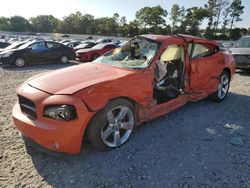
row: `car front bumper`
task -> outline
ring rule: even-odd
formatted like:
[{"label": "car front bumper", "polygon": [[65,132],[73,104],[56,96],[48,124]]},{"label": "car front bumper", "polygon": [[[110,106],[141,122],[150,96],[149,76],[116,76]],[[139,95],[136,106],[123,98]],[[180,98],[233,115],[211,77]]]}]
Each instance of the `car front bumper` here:
[{"label": "car front bumper", "polygon": [[0,54],[0,64],[3,66],[8,66],[12,65],[12,64],[14,60],[12,57],[2,57]]},{"label": "car front bumper", "polygon": [[[20,89],[17,94],[24,96],[32,101],[36,104],[37,114],[37,118],[32,118],[24,112],[22,110],[18,101],[14,106],[12,112],[14,123],[16,127],[24,136],[43,147],[53,151],[66,153],[71,154],[76,154],[80,152],[84,133],[86,127],[93,114],[94,113],[89,112],[81,100],[72,96],[54,95],[49,95],[43,92],[29,86],[25,86],[24,90]],[[77,113],[77,118],[73,120],[69,121],[61,121],[43,117],[43,111],[44,107],[50,104],[62,104],[62,102],[74,105],[76,109]]]},{"label": "car front bumper", "polygon": [[236,63],[236,68],[243,69],[250,69],[250,55],[234,55],[234,56]]},{"label": "car front bumper", "polygon": [[90,61],[90,56],[87,54],[83,54],[79,55],[81,54],[76,54],[76,60],[79,61]]}]

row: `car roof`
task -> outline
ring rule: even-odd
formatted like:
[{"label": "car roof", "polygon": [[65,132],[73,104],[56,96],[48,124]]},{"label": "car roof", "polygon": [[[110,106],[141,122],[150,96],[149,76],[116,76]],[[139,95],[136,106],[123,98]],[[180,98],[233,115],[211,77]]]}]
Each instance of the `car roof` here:
[{"label": "car roof", "polygon": [[174,35],[157,35],[148,34],[144,35],[141,35],[141,36],[149,39],[154,40],[157,42],[162,43],[168,40],[179,39],[183,38],[184,39],[188,42],[191,42],[195,40],[199,42],[202,42],[210,44],[217,45],[216,42],[202,38],[194,36],[182,34]]}]

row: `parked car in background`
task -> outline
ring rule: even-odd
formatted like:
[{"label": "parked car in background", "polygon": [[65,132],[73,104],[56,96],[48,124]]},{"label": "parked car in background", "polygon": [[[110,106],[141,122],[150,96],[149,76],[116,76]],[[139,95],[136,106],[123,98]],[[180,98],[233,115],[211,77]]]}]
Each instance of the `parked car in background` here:
[{"label": "parked car in background", "polygon": [[58,43],[63,43],[61,44],[67,43],[72,41],[68,39],[64,39],[66,40],[62,40]]},{"label": "parked car in background", "polygon": [[6,47],[10,45],[10,43],[6,42],[0,42],[0,49],[6,48]]},{"label": "parked car in background", "polygon": [[220,50],[225,51],[229,50],[227,49],[229,48],[226,48],[222,42],[218,41],[216,41],[217,45],[219,46]]},{"label": "parked car in background", "polygon": [[167,35],[142,35],[132,39],[124,46],[97,58],[94,62],[87,63],[58,70],[32,78],[21,85],[17,90],[18,101],[12,111],[13,119],[17,128],[26,138],[51,150],[73,154],[80,153],[83,141],[87,138],[98,151],[106,151],[120,146],[127,142],[136,126],[170,112],[182,106],[188,102],[201,100],[208,96],[212,101],[221,102],[227,97],[230,82],[235,72],[235,62],[232,55],[219,50],[218,46],[215,42],[195,37],[184,35],[173,36]]},{"label": "parked car in background", "polygon": [[46,41],[38,41],[34,42],[30,42],[23,44],[23,45],[16,49],[7,50],[0,53],[0,61],[4,66],[9,65],[13,65],[17,67],[23,67],[27,64],[37,63],[51,61],[57,61],[63,63],[68,63],[70,59],[71,60],[75,59],[75,52],[70,48],[62,44],[56,42]]},{"label": "parked car in background", "polygon": [[108,44],[103,43],[105,44],[101,43],[103,44],[98,44],[91,48],[78,50],[76,52],[76,60],[83,61],[92,61],[96,59],[98,57],[104,54],[105,53],[110,51],[118,47],[116,46],[118,45],[107,43]]},{"label": "parked car in background", "polygon": [[97,43],[91,42],[85,42],[83,43],[82,43],[75,47],[74,48],[75,51],[82,49],[85,49],[94,47],[96,44]]},{"label": "parked car in background", "polygon": [[236,68],[243,69],[249,69],[250,71],[250,36],[245,36],[238,40],[230,50],[234,57],[236,61]]},{"label": "parked car in background", "polygon": [[73,48],[79,45],[80,44],[82,43],[79,41],[71,41],[69,42],[64,42],[63,44],[71,48]]},{"label": "parked car in background", "polygon": [[101,39],[97,39],[96,42],[97,44],[106,43],[110,43],[113,41],[111,39],[107,38],[99,38]]},{"label": "parked car in background", "polygon": [[12,44],[6,47],[7,48],[0,49],[0,52],[7,51],[12,49],[16,49],[20,47],[22,45],[26,43],[24,42],[16,42]]},{"label": "parked car in background", "polygon": [[8,43],[12,43],[20,41],[18,38],[12,38],[8,40]]}]

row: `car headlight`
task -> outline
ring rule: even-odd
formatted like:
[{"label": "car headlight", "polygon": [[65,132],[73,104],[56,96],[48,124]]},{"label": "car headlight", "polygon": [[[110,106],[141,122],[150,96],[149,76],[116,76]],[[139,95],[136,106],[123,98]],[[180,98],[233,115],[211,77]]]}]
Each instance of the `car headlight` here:
[{"label": "car headlight", "polygon": [[45,107],[44,112],[44,117],[53,118],[51,119],[60,120],[68,121],[76,118],[76,111],[74,106],[70,105],[52,105],[54,106],[49,106]]},{"label": "car headlight", "polygon": [[15,52],[8,52],[4,54],[3,55],[2,57],[9,57]]}]

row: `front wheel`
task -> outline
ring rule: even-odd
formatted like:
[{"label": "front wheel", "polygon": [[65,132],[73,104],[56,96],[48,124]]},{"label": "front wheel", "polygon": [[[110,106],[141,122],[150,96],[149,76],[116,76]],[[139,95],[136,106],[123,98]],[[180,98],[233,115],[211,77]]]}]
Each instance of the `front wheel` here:
[{"label": "front wheel", "polygon": [[16,58],[14,62],[14,66],[20,68],[24,67],[26,64],[24,59],[20,57],[19,57],[17,58]]},{"label": "front wheel", "polygon": [[124,99],[117,99],[110,102],[106,107],[96,114],[94,118],[93,118],[88,126],[87,131],[87,136],[92,145],[99,151],[107,151],[114,148],[118,147],[124,144],[129,138],[135,125],[135,117],[134,108],[132,104],[128,101]]},{"label": "front wheel", "polygon": [[230,84],[230,78],[228,72],[224,71],[223,71],[221,75],[220,74],[219,83],[217,89],[217,91],[213,93],[210,97],[210,99],[214,101],[219,102],[223,101],[226,97],[227,96]]},{"label": "front wheel", "polygon": [[64,55],[60,57],[60,62],[63,64],[67,64],[69,61],[68,57]]}]

